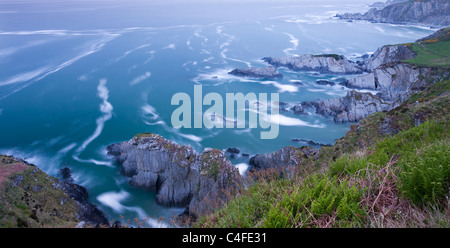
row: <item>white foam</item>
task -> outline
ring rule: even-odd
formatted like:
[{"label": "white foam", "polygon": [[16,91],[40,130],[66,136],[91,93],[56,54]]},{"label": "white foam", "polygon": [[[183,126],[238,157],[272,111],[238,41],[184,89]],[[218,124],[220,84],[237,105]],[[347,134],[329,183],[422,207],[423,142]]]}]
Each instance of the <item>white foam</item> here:
[{"label": "white foam", "polygon": [[190,134],[185,134],[178,132],[178,135],[185,138],[189,139],[195,142],[200,142],[204,139],[203,138]]},{"label": "white foam", "polygon": [[127,51],[122,54],[123,55],[119,57],[114,60],[114,62],[117,62],[128,56],[130,54],[134,52],[143,48],[151,46],[151,44],[143,44],[145,45],[141,45],[133,49]]},{"label": "white foam", "polygon": [[87,146],[100,135],[103,129],[105,122],[109,120],[112,116],[113,107],[108,101],[109,92],[105,85],[106,85],[107,79],[101,79],[97,88],[99,98],[103,100],[99,107],[103,115],[97,118],[96,121],[97,126],[93,134],[87,138],[77,150],[75,155],[72,155],[74,159],[81,162],[92,163],[99,165],[110,165],[110,162],[105,162],[92,159],[86,160],[78,158],[78,155],[83,151],[84,151]]},{"label": "white foam", "polygon": [[298,87],[294,85],[288,85],[279,83],[275,81],[262,81],[259,83],[267,85],[268,84],[272,85],[279,89],[280,94],[281,93],[286,92],[296,92],[298,91]]},{"label": "white foam", "polygon": [[248,169],[249,165],[246,163],[238,163],[240,164],[236,164],[235,167],[237,167],[239,172],[241,176],[244,176],[246,172]]},{"label": "white foam", "polygon": [[117,213],[123,213],[127,207],[120,203],[131,195],[129,193],[123,190],[122,189],[119,193],[113,191],[102,193],[95,198],[105,206],[109,207],[115,211]]},{"label": "white foam", "polygon": [[77,161],[83,163],[93,164],[98,165],[102,165],[106,166],[111,167],[113,166],[111,162],[109,161],[102,161],[94,159],[82,159],[75,155],[73,155],[72,158]]},{"label": "white foam", "polygon": [[130,80],[130,85],[135,85],[142,82],[143,81],[151,77],[151,72],[147,72],[149,71],[145,72],[145,74],[138,76],[131,81]]},{"label": "white foam", "polygon": [[284,53],[289,56],[298,56],[298,54],[293,54],[289,52],[292,51],[297,50],[299,44],[299,40],[293,35],[289,33],[285,33],[285,35],[289,36],[290,40],[290,42],[293,46],[289,48],[283,50]]},{"label": "white foam", "polygon": [[156,109],[152,106],[148,104],[144,104],[141,108],[142,112],[143,110],[144,115],[151,115],[151,119],[156,119],[160,116],[157,113]]},{"label": "white foam", "polygon": [[78,143],[72,143],[70,144],[65,147],[61,149],[56,153],[59,155],[63,155],[65,154],[74,148],[77,144]]},{"label": "white foam", "polygon": [[257,113],[263,117],[260,118],[264,118],[265,121],[278,125],[285,126],[304,126],[318,128],[324,128],[327,127],[323,124],[313,124],[309,123],[297,118],[294,118],[286,116],[279,114],[268,114],[257,111],[259,110],[251,109],[247,109],[250,111]]},{"label": "white foam", "polygon": [[143,63],[146,64],[155,58],[155,54],[156,52],[155,50],[152,50],[147,52],[147,53],[150,54],[150,57]]},{"label": "white foam", "polygon": [[173,44],[170,44],[165,47],[162,48],[164,49],[175,49],[176,45],[175,47],[175,44],[171,43]]},{"label": "white foam", "polygon": [[17,92],[33,83],[38,81],[44,78],[49,75],[54,73],[72,64],[80,59],[85,57],[96,52],[100,51],[106,43],[121,35],[117,34],[108,34],[92,44],[89,48],[73,58],[66,61],[56,66],[52,66],[42,67],[33,71],[24,73],[14,76],[8,80],[4,81],[5,82],[0,82],[0,86],[16,83],[26,82],[28,83],[16,89],[10,93],[0,98],[0,100],[7,97],[12,94]]}]

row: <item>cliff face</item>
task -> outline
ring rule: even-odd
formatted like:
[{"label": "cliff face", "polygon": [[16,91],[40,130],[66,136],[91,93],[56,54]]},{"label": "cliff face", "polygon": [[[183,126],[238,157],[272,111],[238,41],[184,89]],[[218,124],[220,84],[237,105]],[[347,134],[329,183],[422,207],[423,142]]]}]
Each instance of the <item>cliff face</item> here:
[{"label": "cliff face", "polygon": [[362,73],[362,69],[357,64],[350,61],[343,56],[330,54],[331,55],[311,55],[308,54],[295,57],[282,57],[278,58],[266,57],[262,59],[264,61],[276,67],[286,67],[292,70],[297,71],[317,71],[322,73],[345,74],[349,74]]},{"label": "cliff face", "polygon": [[342,19],[365,20],[375,22],[405,24],[420,24],[432,26],[446,26],[450,25],[450,2],[447,0],[413,0],[400,3],[392,4],[380,10],[375,8],[373,8],[364,14],[357,13],[353,14],[348,13],[335,15],[337,17]]},{"label": "cliff face", "polygon": [[157,192],[156,201],[160,204],[167,206],[188,206],[189,214],[195,217],[201,214],[207,213],[215,207],[220,206],[230,197],[238,193],[242,181],[238,171],[225,156],[224,152],[214,149],[205,149],[200,155],[189,146],[177,145],[155,134],[146,133],[136,136],[129,141],[110,145],[107,149],[109,154],[114,156],[118,162],[122,164],[122,173],[132,178],[129,183],[137,187]]},{"label": "cliff face", "polygon": [[317,113],[327,117],[332,116],[334,117],[334,121],[338,123],[349,122],[356,122],[361,120],[373,113],[386,110],[393,108],[393,104],[384,101],[370,93],[363,93],[353,90],[348,92],[346,96],[341,98],[336,98],[328,99],[321,101],[309,102],[305,102],[306,105],[311,105],[315,107]]},{"label": "cliff face", "polygon": [[371,71],[377,68],[381,65],[390,63],[403,60],[411,59],[415,57],[415,55],[412,51],[411,48],[405,45],[391,45],[387,46],[384,46],[376,50],[374,54],[373,54],[367,59],[364,62],[363,68],[367,71]]}]

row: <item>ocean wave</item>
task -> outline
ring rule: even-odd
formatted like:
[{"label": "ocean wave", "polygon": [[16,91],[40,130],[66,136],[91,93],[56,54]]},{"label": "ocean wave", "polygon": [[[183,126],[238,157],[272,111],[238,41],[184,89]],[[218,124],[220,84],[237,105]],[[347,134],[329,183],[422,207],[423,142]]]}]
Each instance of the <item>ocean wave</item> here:
[{"label": "ocean wave", "polygon": [[122,189],[120,192],[111,191],[100,194],[96,198],[101,204],[112,209],[116,213],[122,214],[126,211],[135,212],[141,220],[145,220],[150,227],[159,228],[166,228],[170,227],[168,224],[158,220],[149,217],[142,208],[134,206],[125,206],[122,202],[130,197],[130,193]]},{"label": "ocean wave", "polygon": [[278,88],[280,93],[287,92],[296,92],[298,91],[298,87],[294,85],[281,84],[281,83],[274,81],[257,81],[260,83],[265,85],[269,84],[274,86],[274,87]]},{"label": "ocean wave", "polygon": [[296,51],[299,45],[299,40],[293,35],[289,33],[283,33],[288,36],[289,36],[290,40],[290,42],[293,46],[289,48],[284,49],[283,51],[286,55],[291,56],[300,56],[297,54],[292,54],[291,51]]},{"label": "ocean wave", "polygon": [[151,72],[147,72],[149,71],[145,72],[145,74],[138,76],[131,81],[130,82],[129,84],[131,85],[135,85],[142,82],[143,81],[151,77]]},{"label": "ocean wave", "polygon": [[177,46],[173,43],[172,43],[168,45],[167,46],[162,48],[163,49],[173,49],[173,51],[176,47]]},{"label": "ocean wave", "polygon": [[234,166],[238,168],[239,173],[241,176],[245,176],[246,171],[248,170],[249,165],[246,163],[241,163],[234,165]]},{"label": "ocean wave", "polygon": [[144,44],[142,45],[141,45],[137,47],[130,50],[125,51],[121,56],[111,61],[116,62],[117,62],[128,56],[130,54],[138,50],[151,46],[151,44]]},{"label": "ocean wave", "polygon": [[247,109],[250,111],[257,113],[266,121],[270,123],[282,126],[303,126],[317,128],[324,128],[327,126],[323,124],[312,124],[310,123],[297,118],[290,117],[279,114],[272,114],[264,113],[254,109]]},{"label": "ocean wave", "polygon": [[82,52],[78,55],[56,66],[47,66],[28,72],[17,75],[12,77],[5,81],[0,82],[0,86],[19,83],[27,83],[21,86],[4,96],[0,97],[0,100],[6,98],[12,94],[17,92],[33,83],[38,81],[56,72],[91,54],[95,53],[99,51],[110,41],[114,39],[120,35],[117,34],[110,34],[94,42],[90,45],[88,49]]},{"label": "ocean wave", "polygon": [[112,116],[113,106],[108,102],[109,92],[107,88],[106,89],[106,85],[107,79],[101,79],[97,88],[97,95],[102,101],[99,107],[100,111],[104,114],[96,119],[96,128],[93,134],[86,139],[80,146],[76,151],[76,152],[73,156],[74,159],[80,162],[89,163],[93,163],[99,165],[104,165],[111,166],[111,162],[100,161],[93,159],[81,159],[78,157],[92,141],[96,139],[101,133],[104,127],[105,122],[109,120]]}]

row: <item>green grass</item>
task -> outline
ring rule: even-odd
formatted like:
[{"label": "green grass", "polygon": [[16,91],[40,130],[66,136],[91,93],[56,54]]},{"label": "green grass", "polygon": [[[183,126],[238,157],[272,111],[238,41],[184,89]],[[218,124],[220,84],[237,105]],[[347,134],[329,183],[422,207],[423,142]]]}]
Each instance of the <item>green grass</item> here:
[{"label": "green grass", "polygon": [[338,61],[344,58],[340,55],[336,54],[319,54],[317,55],[313,55],[313,57],[331,57]]},{"label": "green grass", "polygon": [[11,175],[11,179],[18,175],[24,176],[19,184],[14,186],[11,183],[15,180],[10,180],[4,183],[0,190],[0,227],[7,227],[11,228],[20,227],[30,227],[34,228],[43,227],[74,227],[79,221],[75,215],[78,211],[78,207],[74,200],[64,193],[62,189],[56,186],[57,179],[49,176],[34,166],[31,166],[19,174]]},{"label": "green grass", "polygon": [[412,51],[417,55],[415,58],[403,61],[408,63],[420,66],[430,66],[435,67],[446,68],[446,69],[450,68],[450,41],[445,41],[432,42],[426,43],[428,42],[413,43],[411,46]]}]

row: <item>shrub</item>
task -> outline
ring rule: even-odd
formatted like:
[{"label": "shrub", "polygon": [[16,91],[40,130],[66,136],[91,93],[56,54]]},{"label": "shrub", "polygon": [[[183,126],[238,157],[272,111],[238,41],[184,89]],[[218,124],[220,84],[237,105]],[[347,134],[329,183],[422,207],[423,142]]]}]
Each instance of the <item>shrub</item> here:
[{"label": "shrub", "polygon": [[424,148],[419,156],[408,156],[406,160],[401,165],[402,170],[401,177],[401,184],[400,189],[403,194],[414,202],[420,204],[428,202],[441,202],[445,199],[449,187],[450,177],[450,171],[449,167],[450,161],[450,147],[446,144],[436,144]]}]

